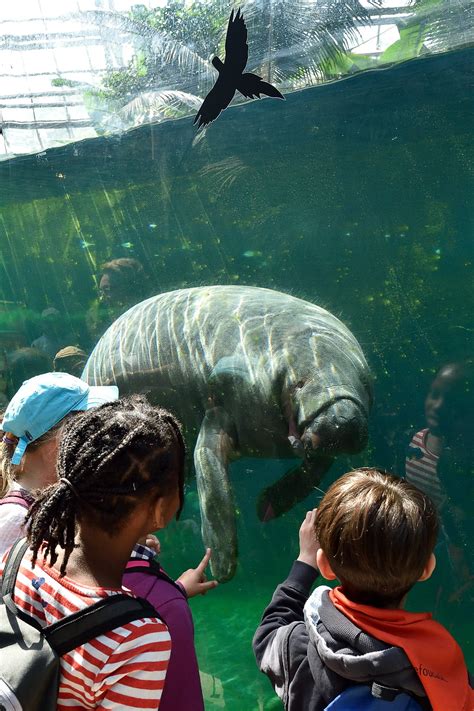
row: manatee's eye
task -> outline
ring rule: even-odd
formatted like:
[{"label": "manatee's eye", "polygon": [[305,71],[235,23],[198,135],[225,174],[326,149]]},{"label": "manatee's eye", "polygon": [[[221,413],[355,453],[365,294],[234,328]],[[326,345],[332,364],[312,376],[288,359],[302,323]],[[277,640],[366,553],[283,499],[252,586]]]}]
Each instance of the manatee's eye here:
[{"label": "manatee's eye", "polygon": [[303,380],[301,380],[297,382],[295,386],[295,389],[300,389],[304,387],[305,383]]}]

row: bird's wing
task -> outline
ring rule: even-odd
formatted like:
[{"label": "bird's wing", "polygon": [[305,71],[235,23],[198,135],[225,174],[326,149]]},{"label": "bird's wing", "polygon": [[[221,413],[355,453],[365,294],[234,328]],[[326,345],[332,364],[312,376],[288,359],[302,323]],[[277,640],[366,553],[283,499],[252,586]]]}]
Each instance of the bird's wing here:
[{"label": "bird's wing", "polygon": [[198,123],[198,128],[205,126],[215,120],[221,112],[228,106],[234,95],[235,91],[235,87],[229,87],[229,84],[220,75],[214,86],[204,100],[194,120],[194,124]]},{"label": "bird's wing", "polygon": [[247,31],[246,25],[239,8],[234,18],[234,12],[232,9],[228,25],[225,47],[226,55],[224,64],[227,69],[240,75],[244,71],[248,58]]},{"label": "bird's wing", "polygon": [[237,86],[238,91],[245,97],[251,98],[260,97],[261,94],[271,97],[284,99],[284,96],[271,84],[264,81],[257,75],[250,73],[244,73]]}]

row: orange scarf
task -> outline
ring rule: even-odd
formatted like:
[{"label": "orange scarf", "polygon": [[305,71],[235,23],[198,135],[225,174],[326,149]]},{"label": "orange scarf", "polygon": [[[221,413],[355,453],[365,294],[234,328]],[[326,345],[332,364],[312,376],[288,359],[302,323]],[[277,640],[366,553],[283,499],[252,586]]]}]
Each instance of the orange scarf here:
[{"label": "orange scarf", "polygon": [[434,711],[474,711],[474,694],[469,684],[467,669],[461,649],[446,629],[432,619],[430,613],[412,613],[400,609],[392,610],[377,608],[355,603],[346,598],[339,586],[329,592],[333,605],[359,628],[370,634],[375,638],[403,649],[418,675]]}]

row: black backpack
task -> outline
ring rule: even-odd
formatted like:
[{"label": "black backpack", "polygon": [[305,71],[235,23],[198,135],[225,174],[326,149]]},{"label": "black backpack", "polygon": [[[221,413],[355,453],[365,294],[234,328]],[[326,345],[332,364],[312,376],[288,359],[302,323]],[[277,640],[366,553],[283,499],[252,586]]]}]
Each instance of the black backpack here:
[{"label": "black backpack", "polygon": [[22,559],[28,547],[28,542],[22,538],[12,547],[6,561],[0,590],[0,711],[56,711],[61,656],[104,633],[138,619],[158,616],[154,607],[146,601],[123,594],[112,595],[49,626],[41,627],[35,619],[18,608],[13,599],[16,579]]}]

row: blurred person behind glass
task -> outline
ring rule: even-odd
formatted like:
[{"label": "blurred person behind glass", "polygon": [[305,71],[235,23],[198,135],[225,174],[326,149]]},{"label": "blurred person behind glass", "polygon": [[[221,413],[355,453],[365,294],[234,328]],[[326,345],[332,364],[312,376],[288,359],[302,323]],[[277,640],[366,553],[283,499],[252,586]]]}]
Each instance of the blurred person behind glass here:
[{"label": "blurred person behind glass", "polygon": [[56,353],[54,360],[54,372],[63,372],[80,378],[88,357],[86,352],[78,347],[74,346],[67,346]]},{"label": "blurred person behind glass", "polygon": [[96,342],[114,320],[130,307],[146,298],[149,294],[149,286],[148,279],[142,264],[134,258],[118,258],[105,263],[101,266],[101,275],[99,283],[99,296],[90,307],[86,319],[87,326],[92,345]]},{"label": "blurred person behind glass", "polygon": [[9,400],[26,379],[48,372],[52,371],[52,359],[44,351],[34,348],[23,347],[7,354],[6,359],[6,364],[7,386],[6,390]]},{"label": "blurred person behind glass", "polygon": [[52,359],[59,350],[72,340],[71,335],[65,332],[64,320],[59,310],[53,307],[48,307],[41,312],[41,328],[43,333],[31,343],[31,347],[43,351]]}]

